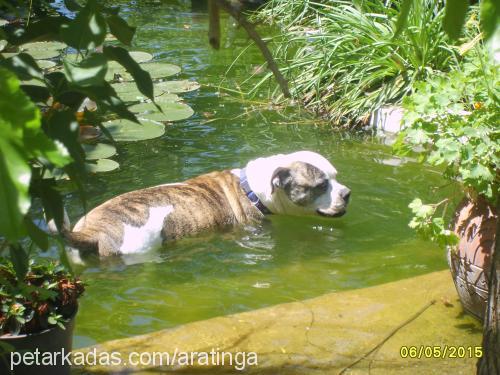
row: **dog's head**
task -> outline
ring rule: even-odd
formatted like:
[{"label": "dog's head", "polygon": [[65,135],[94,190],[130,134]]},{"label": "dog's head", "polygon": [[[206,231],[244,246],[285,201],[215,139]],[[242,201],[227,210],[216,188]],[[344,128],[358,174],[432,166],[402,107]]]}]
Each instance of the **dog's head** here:
[{"label": "dog's head", "polygon": [[302,151],[286,155],[277,155],[273,157],[263,159],[257,164],[260,168],[259,176],[253,176],[253,180],[257,177],[267,180],[268,186],[266,190],[261,181],[257,184],[253,181],[257,188],[256,193],[264,204],[274,213],[301,215],[319,215],[329,217],[339,217],[345,214],[351,191],[336,180],[337,171],[327,159],[316,153],[308,151]]}]

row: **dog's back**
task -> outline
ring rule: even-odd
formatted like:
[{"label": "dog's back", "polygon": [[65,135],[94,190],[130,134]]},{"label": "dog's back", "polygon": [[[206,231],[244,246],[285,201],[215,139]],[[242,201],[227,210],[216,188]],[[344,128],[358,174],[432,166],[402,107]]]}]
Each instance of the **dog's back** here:
[{"label": "dog's back", "polygon": [[70,245],[82,251],[103,255],[134,253],[160,246],[166,240],[177,239],[183,236],[198,233],[204,230],[242,223],[261,218],[262,214],[248,200],[240,187],[240,179],[227,170],[202,175],[181,183],[160,185],[130,192],[115,197],[95,208],[79,220],[72,231],[67,230],[63,233]]}]

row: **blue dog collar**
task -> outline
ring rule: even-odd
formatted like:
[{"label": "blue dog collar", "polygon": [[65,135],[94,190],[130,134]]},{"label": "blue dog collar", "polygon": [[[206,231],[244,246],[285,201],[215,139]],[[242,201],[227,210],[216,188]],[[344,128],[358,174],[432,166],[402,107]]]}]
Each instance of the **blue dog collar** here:
[{"label": "blue dog collar", "polygon": [[240,185],[247,197],[256,208],[260,210],[263,214],[271,214],[271,211],[262,203],[258,197],[251,189],[248,182],[246,174],[245,168],[243,168],[239,170]]}]

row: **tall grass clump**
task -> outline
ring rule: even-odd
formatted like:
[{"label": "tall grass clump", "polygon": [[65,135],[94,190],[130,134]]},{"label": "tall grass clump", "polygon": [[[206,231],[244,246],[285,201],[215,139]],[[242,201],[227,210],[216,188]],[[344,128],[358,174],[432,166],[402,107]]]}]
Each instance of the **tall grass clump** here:
[{"label": "tall grass clump", "polygon": [[274,39],[274,54],[290,84],[293,97],[299,99],[308,107],[325,115],[338,124],[358,124],[366,120],[371,112],[384,105],[401,103],[402,98],[412,92],[415,82],[423,80],[437,72],[445,72],[458,63],[459,55],[457,49],[449,45],[448,39],[442,28],[444,12],[444,2],[440,0],[423,0],[415,3],[408,18],[408,26],[397,36],[396,27],[401,1],[349,1],[331,0],[320,2],[301,0],[271,0],[259,13],[257,17],[279,26],[283,33]]}]

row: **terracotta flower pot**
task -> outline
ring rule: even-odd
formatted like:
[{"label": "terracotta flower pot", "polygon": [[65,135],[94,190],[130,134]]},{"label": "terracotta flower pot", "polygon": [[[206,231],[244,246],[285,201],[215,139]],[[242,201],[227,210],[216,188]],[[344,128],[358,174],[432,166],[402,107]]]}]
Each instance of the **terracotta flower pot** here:
[{"label": "terracotta flower pot", "polygon": [[[34,353],[33,357],[25,356],[26,362],[13,366],[13,372],[10,372],[11,364],[11,356],[9,352],[0,357],[0,374],[25,375],[69,375],[71,368],[67,363],[62,363],[60,353],[66,354],[71,352],[72,348],[72,341],[76,312],[65,325],[65,330],[57,326],[38,333],[13,336],[8,335],[0,336],[0,352],[4,352],[1,349],[5,344],[13,349],[13,353],[14,364],[16,364],[22,355],[29,352]],[[41,359],[46,358],[45,361],[49,361],[48,354],[52,354],[52,361],[54,358],[54,354],[58,353],[57,361],[52,363],[55,365],[36,365],[36,358],[34,352],[38,351],[39,363],[43,363]],[[33,364],[28,365],[28,362],[33,362]]]},{"label": "terracotta flower pot", "polygon": [[453,224],[453,230],[459,238],[459,243],[455,246],[448,249],[448,260],[455,285],[463,306],[466,311],[482,320],[486,310],[488,294],[488,273],[491,262],[491,256],[495,245],[496,223],[498,217],[493,206],[488,203],[483,197],[476,200],[465,198],[457,208]]}]

